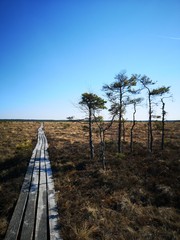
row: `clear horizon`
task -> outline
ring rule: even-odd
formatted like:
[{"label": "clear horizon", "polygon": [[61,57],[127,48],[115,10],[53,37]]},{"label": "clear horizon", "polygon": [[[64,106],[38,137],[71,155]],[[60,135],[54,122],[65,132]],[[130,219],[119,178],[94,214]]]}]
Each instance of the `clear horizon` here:
[{"label": "clear horizon", "polygon": [[[128,77],[135,73],[145,75],[157,82],[156,87],[164,86],[171,86],[171,91],[174,100],[166,99],[167,120],[180,120],[179,106],[180,102],[179,90],[180,86],[180,26],[180,0],[164,0],[140,1],[130,0],[125,1],[111,0],[75,1],[55,0],[51,1],[3,0],[0,3],[0,77],[1,81],[0,98],[0,119],[29,119],[64,120],[71,115],[76,119],[85,118],[85,114],[77,107],[83,92],[92,92],[105,99],[105,95],[101,90],[103,85],[113,83],[115,75],[126,69]],[[137,120],[147,120],[148,116],[147,102],[145,101],[137,110]],[[125,118],[131,121],[132,117],[132,107],[128,107]],[[108,111],[102,111],[106,120],[110,119]],[[156,110],[155,114],[161,114],[161,104]]]}]

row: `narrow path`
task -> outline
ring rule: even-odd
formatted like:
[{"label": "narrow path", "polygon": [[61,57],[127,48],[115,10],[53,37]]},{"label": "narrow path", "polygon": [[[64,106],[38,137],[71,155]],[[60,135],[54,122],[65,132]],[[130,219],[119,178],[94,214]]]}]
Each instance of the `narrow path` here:
[{"label": "narrow path", "polygon": [[38,131],[38,140],[35,148],[33,151],[28,167],[17,203],[11,220],[6,234],[5,240],[62,240],[59,233],[58,214],[57,208],[55,200],[55,194],[54,185],[48,152],[48,146],[47,139],[44,132],[42,123]]}]

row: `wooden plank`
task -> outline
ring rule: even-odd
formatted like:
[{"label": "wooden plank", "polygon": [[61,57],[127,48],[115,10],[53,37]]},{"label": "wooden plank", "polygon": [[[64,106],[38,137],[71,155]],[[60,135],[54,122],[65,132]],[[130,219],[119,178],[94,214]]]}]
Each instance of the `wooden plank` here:
[{"label": "wooden plank", "polygon": [[60,236],[59,216],[57,207],[55,199],[54,181],[53,180],[52,172],[49,159],[48,153],[49,152],[45,151],[46,173],[47,171],[47,187],[48,201],[49,217],[48,215],[49,224],[50,240],[62,240],[62,238]]},{"label": "wooden plank", "polygon": [[41,150],[40,165],[40,174],[39,189],[38,202],[37,209],[36,222],[35,235],[35,239],[39,240],[40,239],[47,240],[47,231],[48,233],[47,225],[48,227],[47,220],[47,194],[46,175],[46,171],[44,157],[44,150]]},{"label": "wooden plank", "polygon": [[33,173],[30,191],[29,192],[29,196],[25,214],[24,219],[23,225],[22,227],[21,240],[29,240],[33,239],[34,230],[36,213],[37,197],[38,193],[39,175],[39,164],[40,152],[38,149],[37,151]]},{"label": "wooden plank", "polygon": [[46,136],[44,134],[44,142],[45,140],[44,146],[44,150],[47,150],[48,148],[48,144]]},{"label": "wooden plank", "polygon": [[43,125],[41,124],[40,128],[38,130],[38,138],[37,143],[35,147],[34,151],[39,150],[41,150],[42,144],[42,136],[44,133],[43,129],[42,128]]},{"label": "wooden plank", "polygon": [[35,158],[35,153],[34,151],[30,160],[26,174],[24,180],[21,190],[16,206],[12,217],[7,231],[6,233],[5,240],[15,240],[18,238],[19,232],[22,222],[24,212],[28,197],[30,186],[31,179],[34,166]]}]

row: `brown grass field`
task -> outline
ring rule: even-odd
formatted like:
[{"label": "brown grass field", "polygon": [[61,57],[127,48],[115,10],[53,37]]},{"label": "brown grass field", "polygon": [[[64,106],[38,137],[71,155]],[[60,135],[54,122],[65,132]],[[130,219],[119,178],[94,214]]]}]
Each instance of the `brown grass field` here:
[{"label": "brown grass field", "polygon": [[[150,154],[147,150],[146,146],[147,138],[147,122],[137,122],[134,135],[134,152],[130,153],[129,148],[130,130],[131,122],[125,123],[125,134],[122,154],[116,154],[117,145],[116,141],[117,135],[117,126],[115,122],[112,127],[106,134],[106,149],[107,171],[103,170],[102,162],[99,159],[99,139],[97,126],[93,123],[94,129],[93,133],[95,149],[95,160],[90,160],[89,155],[88,132],[88,122],[52,122],[44,122],[44,126],[49,145],[49,152],[55,184],[56,194],[60,219],[61,233],[63,240],[88,240],[92,239],[97,240],[160,240],[176,240],[180,239],[180,216],[179,212],[180,180],[179,170],[180,156],[180,122],[166,122],[165,143],[165,149],[161,152],[160,147],[161,134],[159,122],[153,122],[154,136],[154,151]],[[37,130],[40,125],[40,122],[16,121],[0,121],[0,239],[3,239],[13,212],[32,151],[35,146],[37,138]]]}]

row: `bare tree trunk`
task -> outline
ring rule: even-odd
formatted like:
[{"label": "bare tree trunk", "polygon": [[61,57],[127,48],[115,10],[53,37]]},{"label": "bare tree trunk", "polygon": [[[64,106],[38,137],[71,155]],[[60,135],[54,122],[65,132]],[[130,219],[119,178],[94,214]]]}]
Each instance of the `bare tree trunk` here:
[{"label": "bare tree trunk", "polygon": [[122,124],[121,113],[119,113],[119,118],[118,131],[118,152],[120,153],[122,149],[121,142],[122,128]]},{"label": "bare tree trunk", "polygon": [[161,144],[161,148],[163,151],[164,147],[164,139],[165,125],[165,115],[166,113],[164,109],[165,109],[165,104],[163,100],[164,99],[161,99],[162,105],[162,129]]},{"label": "bare tree trunk", "polygon": [[100,161],[102,161],[104,171],[105,169],[106,171],[106,159],[105,144],[105,132],[112,126],[114,119],[116,115],[113,115],[113,116],[109,125],[105,127],[102,127],[104,126],[100,124],[102,123],[98,123],[97,119],[94,114],[95,121],[99,129],[100,143]]},{"label": "bare tree trunk", "polygon": [[119,101],[120,99],[119,105],[120,103],[119,114],[119,118],[118,133],[118,153],[121,153],[122,151],[122,139],[121,141],[122,135],[122,90],[120,87],[120,97]]},{"label": "bare tree trunk", "polygon": [[151,153],[152,152],[153,140],[152,124],[152,110],[151,101],[150,92],[149,95],[149,114],[148,129],[148,149]]},{"label": "bare tree trunk", "polygon": [[133,123],[131,129],[130,142],[130,149],[132,153],[133,151],[133,130],[135,126],[135,120],[136,108],[136,104],[134,104],[134,108],[133,117]]}]

